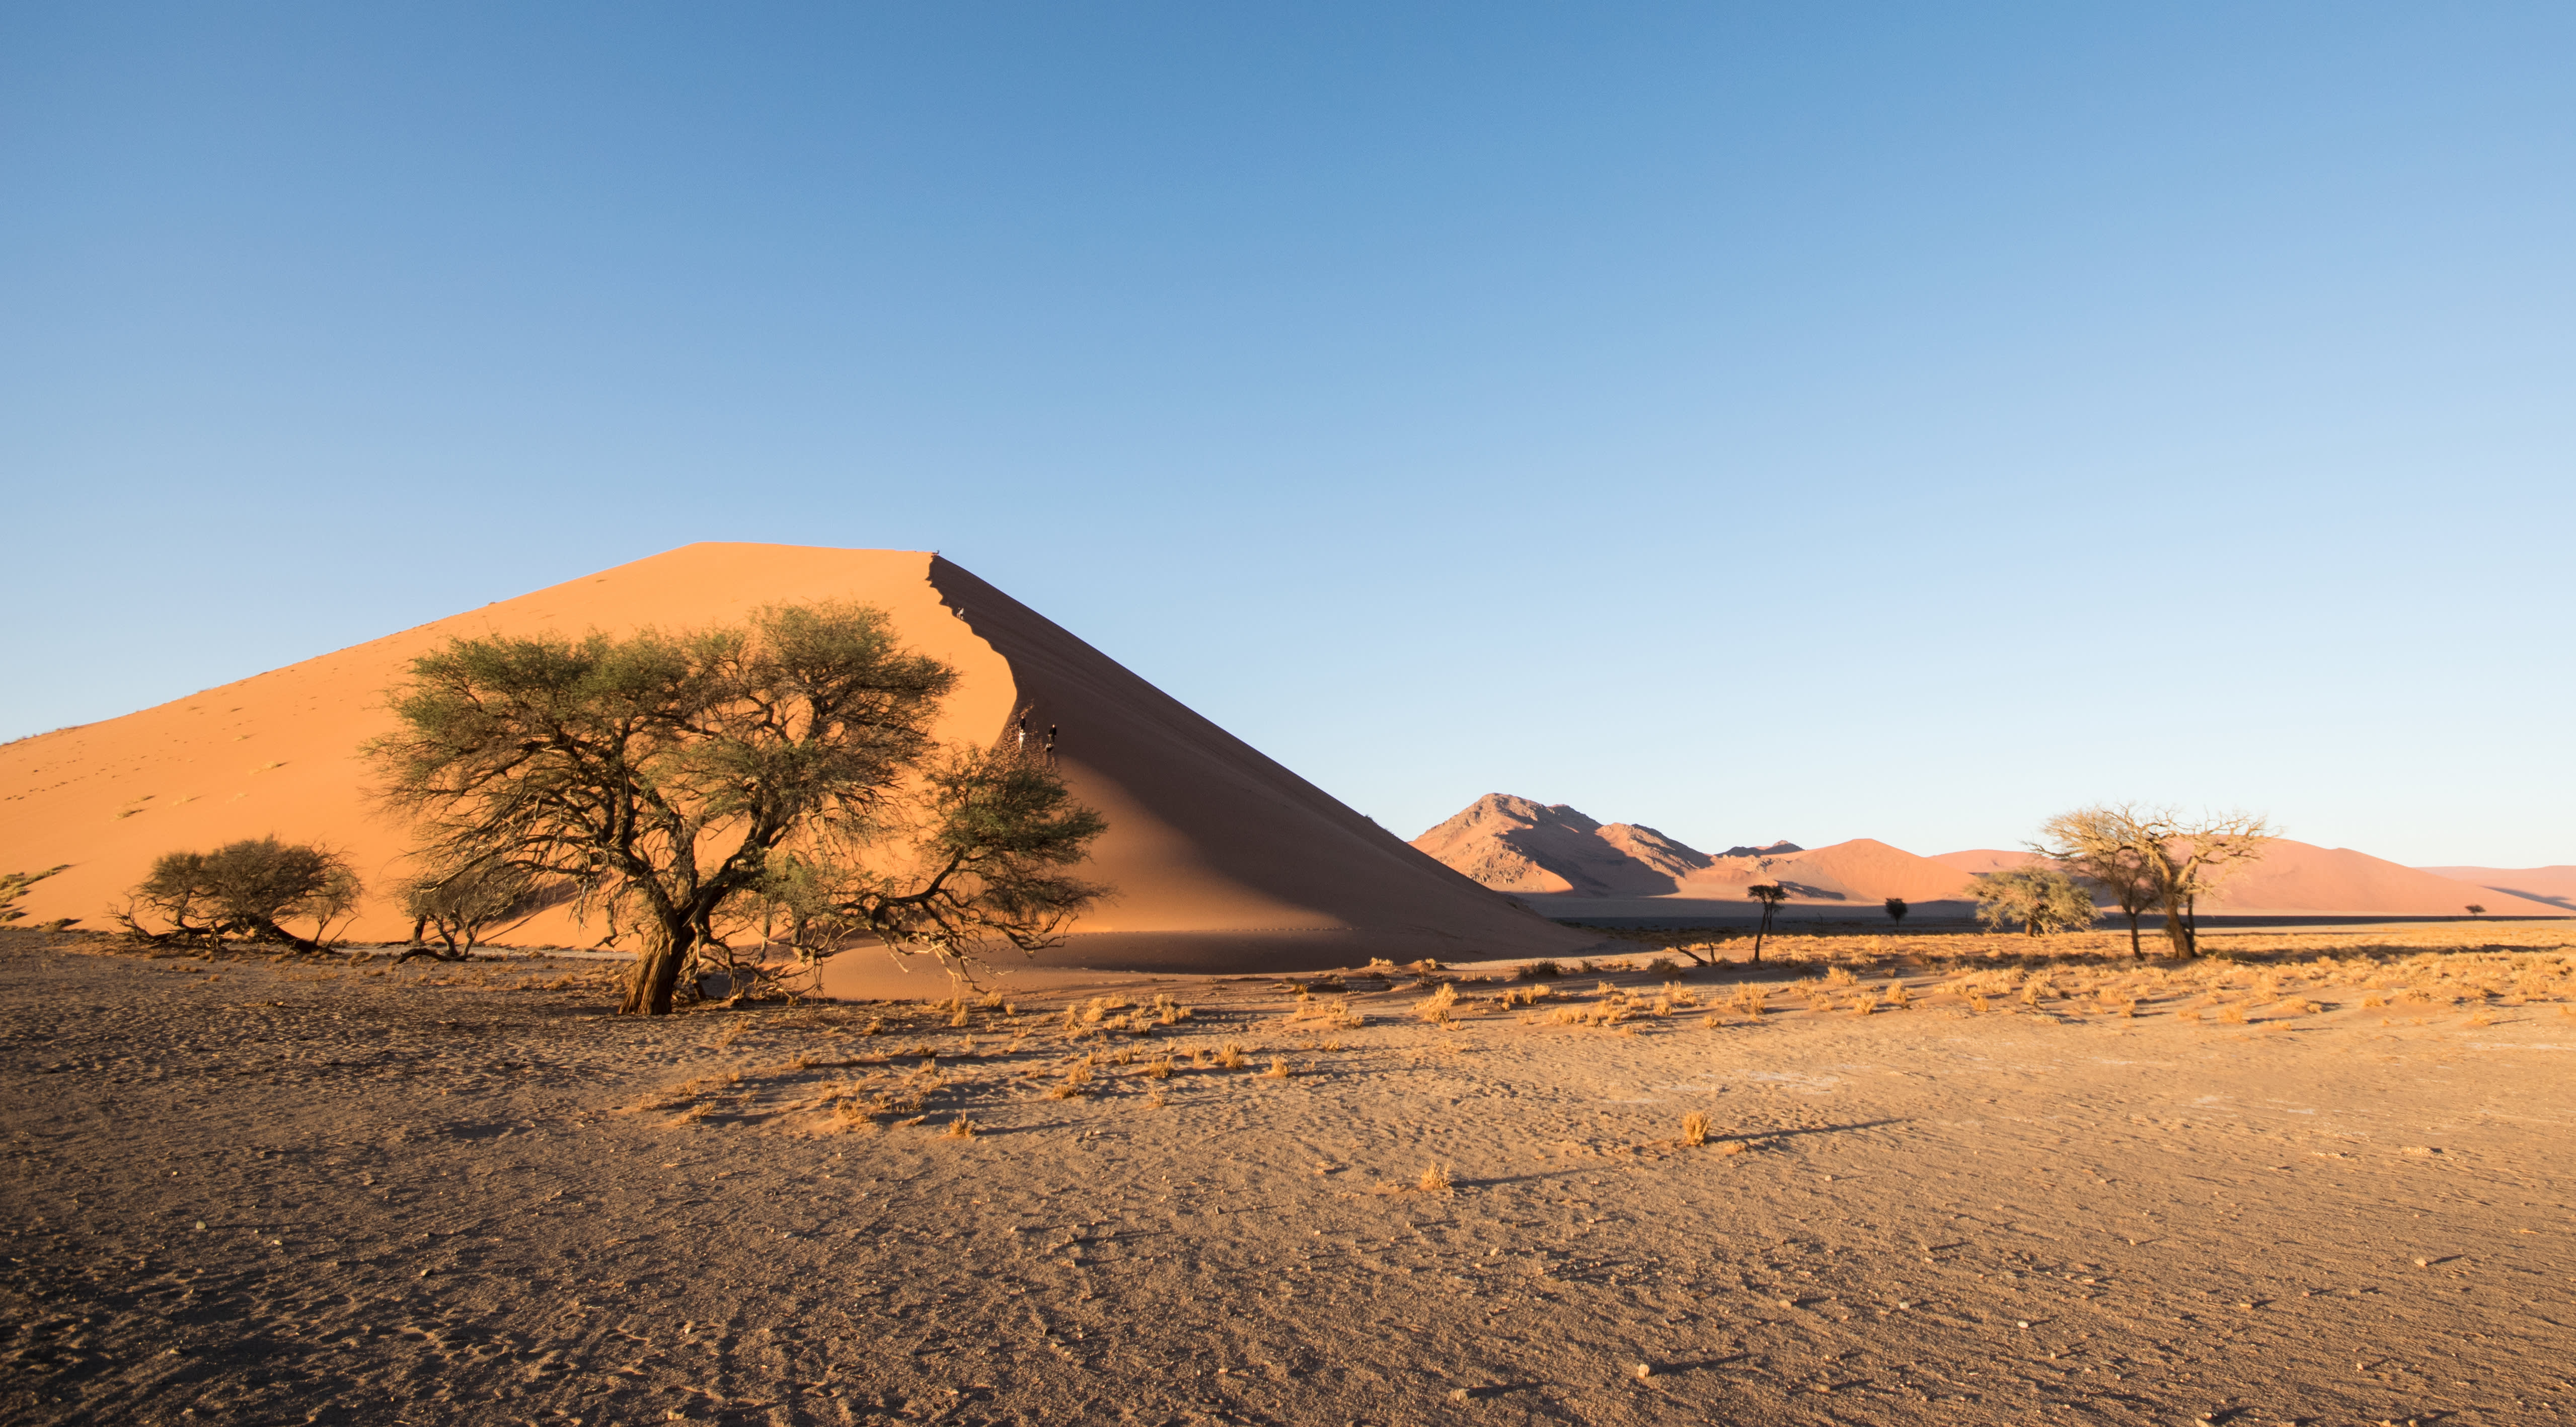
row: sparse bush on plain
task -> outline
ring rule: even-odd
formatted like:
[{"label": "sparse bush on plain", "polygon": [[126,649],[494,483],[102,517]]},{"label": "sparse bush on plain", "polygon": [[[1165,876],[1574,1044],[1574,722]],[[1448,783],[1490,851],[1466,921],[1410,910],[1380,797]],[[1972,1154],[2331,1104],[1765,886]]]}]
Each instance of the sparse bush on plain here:
[{"label": "sparse bush on plain", "polygon": [[2092,896],[2072,878],[2053,868],[2035,864],[1972,877],[1970,887],[1977,904],[1975,914],[1978,922],[1997,930],[2008,924],[2019,924],[2029,936],[2089,928],[2097,916]]},{"label": "sparse bush on plain", "polygon": [[[525,920],[547,904],[525,873],[504,865],[483,864],[460,869],[442,878],[421,877],[404,884],[404,909],[414,920],[409,947],[397,958],[397,962],[419,957],[446,960],[466,960],[486,934]],[[445,949],[444,954],[430,948],[425,938],[433,933]]]},{"label": "sparse bush on plain", "polygon": [[[210,944],[229,939],[285,944],[300,951],[324,951],[331,924],[355,910],[364,889],[344,855],[311,845],[286,843],[273,836],[229,843],[211,852],[171,852],[157,858],[145,880],[134,888],[118,920],[135,936],[157,944]],[[284,921],[312,918],[315,932],[309,939],[285,928]]]}]

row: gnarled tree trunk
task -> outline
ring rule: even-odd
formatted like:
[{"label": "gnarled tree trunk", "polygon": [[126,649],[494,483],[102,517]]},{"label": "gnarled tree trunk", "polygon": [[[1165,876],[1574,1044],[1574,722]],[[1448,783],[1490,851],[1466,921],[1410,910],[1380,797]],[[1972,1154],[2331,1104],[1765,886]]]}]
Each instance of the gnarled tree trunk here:
[{"label": "gnarled tree trunk", "polygon": [[2165,920],[2164,929],[2175,956],[2188,959],[2196,956],[2196,948],[2186,916],[2183,897],[2175,893],[2161,898]]},{"label": "gnarled tree trunk", "polygon": [[647,944],[633,974],[620,1014],[667,1015],[673,1011],[675,994],[682,965],[694,941],[685,915],[675,924],[656,916],[639,928]]}]

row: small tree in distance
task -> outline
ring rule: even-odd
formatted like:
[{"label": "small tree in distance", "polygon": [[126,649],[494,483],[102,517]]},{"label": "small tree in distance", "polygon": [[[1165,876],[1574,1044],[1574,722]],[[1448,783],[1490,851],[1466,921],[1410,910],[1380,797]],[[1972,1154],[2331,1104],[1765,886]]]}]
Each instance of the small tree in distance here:
[{"label": "small tree in distance", "polygon": [[1884,900],[1884,910],[1891,920],[1900,924],[1910,909],[1905,900],[1897,897],[1889,897]]},{"label": "small tree in distance", "polygon": [[399,731],[369,745],[389,807],[414,819],[425,881],[443,886],[467,875],[512,874],[539,892],[568,891],[639,933],[643,946],[622,1012],[668,1015],[685,964],[697,948],[721,946],[718,923],[739,921],[737,903],[762,896],[793,853],[846,929],[871,933],[899,954],[928,950],[958,969],[988,936],[1034,950],[1106,889],[1065,876],[1106,825],[1051,770],[1030,760],[940,748],[930,730],[957,676],[940,661],[899,647],[883,612],[859,605],[824,603],[763,608],[745,624],[690,633],[464,638],[413,661],[410,683],[390,692]]},{"label": "small tree in distance", "polygon": [[[405,909],[414,919],[410,944],[396,964],[418,957],[445,960],[467,960],[484,935],[518,924],[548,904],[525,873],[517,868],[480,865],[453,872],[443,879],[416,879],[405,886]],[[444,954],[429,947],[425,936],[433,931],[445,949]]]},{"label": "small tree in distance", "polygon": [[2485,909],[2481,904],[2468,904],[2465,908],[2472,917],[2476,917],[2482,915]]},{"label": "small tree in distance", "polygon": [[2038,863],[2000,872],[1979,874],[1971,879],[1971,890],[1977,901],[1976,918],[1997,931],[2008,923],[2017,923],[2031,936],[2090,927],[2097,913],[2091,895],[2064,873]]},{"label": "small tree in distance", "polygon": [[1747,887],[1748,896],[1762,903],[1762,910],[1757,932],[1757,941],[1751,957],[1753,963],[1758,964],[1763,943],[1771,926],[1778,906],[1788,898],[1788,891],[1780,884],[1756,884]]},{"label": "small tree in distance", "polygon": [[[314,846],[284,843],[274,836],[236,841],[209,852],[171,852],[157,858],[145,880],[134,888],[118,920],[135,936],[154,943],[211,943],[230,938],[281,943],[306,952],[324,951],[330,924],[354,910],[364,890],[344,855]],[[314,936],[308,939],[288,930],[283,922],[307,917],[315,921]],[[165,923],[164,930],[149,926],[146,918]]]}]

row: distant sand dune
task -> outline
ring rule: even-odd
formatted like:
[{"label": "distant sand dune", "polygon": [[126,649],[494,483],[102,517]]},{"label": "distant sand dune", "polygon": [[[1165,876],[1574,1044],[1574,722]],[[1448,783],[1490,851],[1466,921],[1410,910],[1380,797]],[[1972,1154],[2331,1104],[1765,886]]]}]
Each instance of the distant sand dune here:
[{"label": "distant sand dune", "polygon": [[2471,867],[2432,867],[2414,869],[2443,877],[2475,884],[2485,890],[2553,905],[2576,913],[2576,864],[2525,869],[2502,869]]},{"label": "distant sand dune", "polygon": [[[1836,907],[1867,915],[1892,896],[1935,916],[1967,907],[1972,875],[2019,867],[2039,859],[2027,850],[1975,849],[1923,857],[1865,837],[1814,849],[1706,857],[1656,834],[1657,842],[1699,860],[1658,862],[1631,853],[1609,828],[1570,807],[1493,794],[1415,840],[1415,845],[1470,877],[1515,894],[1545,914],[1562,918],[1753,917],[1759,913],[1743,889],[1758,883],[1777,883],[1790,891],[1790,906],[1830,917]],[[2225,878],[2198,910],[2215,915],[2464,916],[2471,901],[2497,916],[2557,916],[2576,911],[2576,867],[2507,872],[2486,869],[2413,869],[2353,851],[2278,839],[2259,861]],[[2453,875],[2478,884],[2465,892]]]}]

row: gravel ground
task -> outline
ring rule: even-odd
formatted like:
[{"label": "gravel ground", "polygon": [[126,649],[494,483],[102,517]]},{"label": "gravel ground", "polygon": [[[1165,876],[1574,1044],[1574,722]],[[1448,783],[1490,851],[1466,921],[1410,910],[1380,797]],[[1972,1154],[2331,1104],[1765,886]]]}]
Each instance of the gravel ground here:
[{"label": "gravel ground", "polygon": [[[11,1423],[1571,1422],[2528,1423],[2568,1420],[2575,1022],[2539,1004],[2469,1025],[2332,1007],[2291,1024],[2225,1025],[1918,1007],[1865,1017],[1797,1011],[1710,1028],[1689,1013],[1611,1028],[1546,1024],[1488,1008],[1444,1029],[1408,1017],[1419,990],[1352,995],[1365,1026],[1323,1025],[1270,981],[1125,983],[1118,1000],[1173,994],[1194,1014],[1148,1033],[1061,1034],[1062,1003],[953,1012],[916,1006],[703,1007],[656,1023],[608,1018],[595,962],[383,968],[146,958],[93,941],[0,932],[0,1091],[7,1133],[2,1415]],[[1690,1111],[1715,1122],[1707,1145],[1678,1138]]]}]

